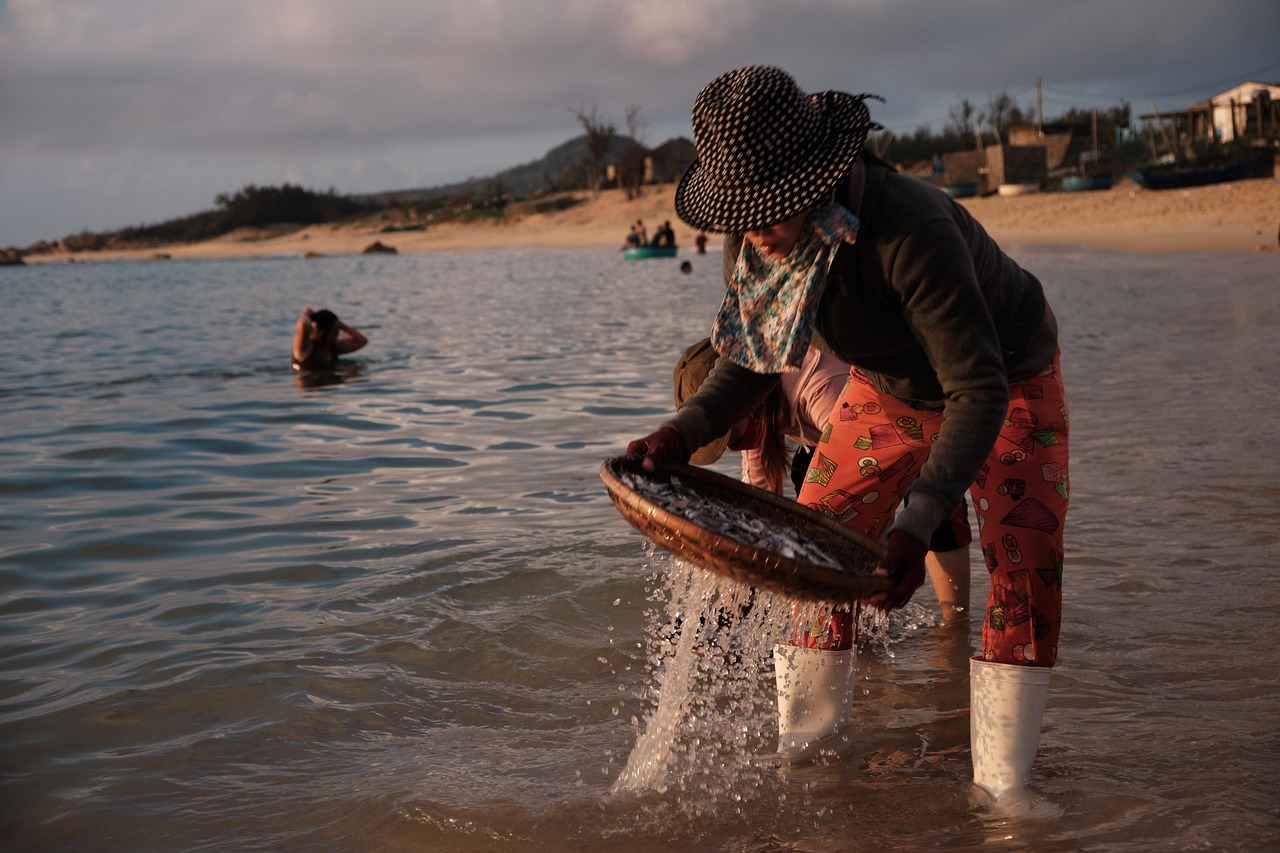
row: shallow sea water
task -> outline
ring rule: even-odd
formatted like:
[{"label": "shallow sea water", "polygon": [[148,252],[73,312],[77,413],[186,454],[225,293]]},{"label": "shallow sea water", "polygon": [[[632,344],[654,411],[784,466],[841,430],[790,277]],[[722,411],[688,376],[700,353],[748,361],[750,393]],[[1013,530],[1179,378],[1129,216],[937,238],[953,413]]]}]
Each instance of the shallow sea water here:
[{"label": "shallow sea water", "polygon": [[[1152,255],[1016,246],[1011,251],[1043,280],[1060,320],[1074,436],[1063,634],[1028,804],[994,808],[969,786],[967,660],[979,627],[938,627],[931,590],[869,633],[859,659],[856,725],[846,756],[785,771],[751,759],[774,748],[768,648],[780,628],[766,617],[716,633],[692,620],[741,594],[652,550],[608,502],[597,468],[670,412],[670,372],[682,348],[707,332],[720,295],[718,254],[694,256],[691,276],[669,261],[626,262],[610,251],[507,251],[363,257],[81,264],[0,269],[13,346],[0,400],[0,850],[634,851],[1265,850],[1280,841],[1280,744],[1274,704],[1280,678],[1278,423],[1270,414],[1280,359],[1280,255]],[[372,339],[341,375],[302,383],[287,365],[292,324],[303,305],[330,307]],[[976,577],[972,605],[980,610],[986,582]]]}]

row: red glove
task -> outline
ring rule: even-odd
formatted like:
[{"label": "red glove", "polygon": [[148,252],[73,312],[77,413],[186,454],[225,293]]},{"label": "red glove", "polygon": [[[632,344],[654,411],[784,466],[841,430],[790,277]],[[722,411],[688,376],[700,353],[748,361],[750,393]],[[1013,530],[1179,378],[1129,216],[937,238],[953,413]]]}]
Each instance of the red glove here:
[{"label": "red glove", "polygon": [[864,603],[887,612],[905,605],[925,580],[926,572],[924,561],[928,546],[902,530],[895,530],[888,535],[886,556],[874,572],[876,576],[893,578],[895,585],[889,592],[879,593],[866,599]]},{"label": "red glove", "polygon": [[681,435],[672,427],[665,426],[648,436],[629,443],[626,450],[627,456],[643,456],[642,468],[647,471],[653,471],[665,464],[674,462],[687,463],[691,454],[686,448],[685,443]]}]

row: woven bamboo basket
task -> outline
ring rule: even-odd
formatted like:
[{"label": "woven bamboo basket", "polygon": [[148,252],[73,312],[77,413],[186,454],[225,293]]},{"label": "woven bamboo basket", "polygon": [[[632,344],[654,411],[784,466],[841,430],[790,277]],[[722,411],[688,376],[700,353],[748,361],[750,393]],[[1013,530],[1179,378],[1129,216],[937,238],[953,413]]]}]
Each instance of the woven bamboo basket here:
[{"label": "woven bamboo basket", "polygon": [[[796,598],[846,604],[891,587],[891,580],[871,574],[884,556],[884,548],[874,540],[816,511],[775,494],[705,469],[673,463],[651,473],[642,470],[639,457],[616,457],[604,461],[599,472],[610,498],[626,520],[657,544],[679,558],[703,568],[755,586]],[[786,555],[705,527],[670,510],[625,482],[624,477],[641,477],[652,483],[669,484],[676,477],[681,488],[730,509],[763,519],[768,529],[829,557],[835,567],[800,557]]]}]

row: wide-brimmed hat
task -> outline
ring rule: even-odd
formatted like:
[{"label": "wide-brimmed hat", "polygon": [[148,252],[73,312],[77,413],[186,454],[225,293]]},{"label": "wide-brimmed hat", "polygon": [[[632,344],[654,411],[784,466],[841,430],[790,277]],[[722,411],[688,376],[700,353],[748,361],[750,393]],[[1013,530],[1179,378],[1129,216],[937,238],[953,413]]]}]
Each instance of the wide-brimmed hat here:
[{"label": "wide-brimmed hat", "polygon": [[[686,349],[676,365],[673,375],[674,398],[677,409],[701,387],[718,358],[718,354],[712,346],[709,337],[704,339]],[[690,462],[695,465],[709,465],[717,461],[724,453],[729,442],[729,433],[726,434],[699,448],[692,454]]]},{"label": "wide-brimmed hat", "polygon": [[860,156],[868,131],[882,127],[870,119],[864,100],[873,94],[852,95],[834,90],[807,95],[787,72],[771,66],[746,66],[722,75],[703,88],[694,102],[692,121],[697,158],[683,176],[675,194],[675,209],[680,218],[694,228],[711,232],[741,233],[785,221],[829,198],[838,181]]}]

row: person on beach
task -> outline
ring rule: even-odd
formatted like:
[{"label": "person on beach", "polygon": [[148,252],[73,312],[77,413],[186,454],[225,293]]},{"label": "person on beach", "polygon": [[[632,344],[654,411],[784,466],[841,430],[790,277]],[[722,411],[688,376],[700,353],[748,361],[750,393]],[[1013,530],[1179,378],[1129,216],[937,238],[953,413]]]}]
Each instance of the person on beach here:
[{"label": "person on beach", "polygon": [[336,364],[339,357],[361,349],[368,343],[367,338],[356,329],[344,323],[331,311],[324,309],[314,311],[308,307],[298,317],[293,344],[292,363],[295,370],[312,370],[330,368]]},{"label": "person on beach", "polygon": [[663,221],[665,222],[656,229],[651,245],[655,247],[676,247],[674,230],[672,228],[669,221]]},{"label": "person on beach", "polygon": [[[681,461],[753,412],[784,374],[799,369],[811,345],[853,365],[798,499],[886,543],[887,555],[875,572],[892,580],[893,588],[863,602],[886,611],[903,606],[924,581],[929,535],[970,493],[980,524],[980,544],[991,582],[983,621],[981,653],[970,661],[973,780],[996,797],[1025,785],[1038,745],[1049,670],[1058,659],[1064,524],[1068,503],[1068,418],[1059,362],[1057,323],[1038,279],[1008,257],[961,205],[933,186],[901,176],[883,161],[862,153],[866,135],[875,128],[865,103],[872,96],[830,91],[809,95],[781,68],[748,65],[719,76],[698,93],[692,115],[697,158],[678,185],[675,202],[679,218],[697,230],[724,234],[725,295],[710,338],[720,357],[700,389],[654,432],[627,445],[647,469]],[[779,662],[779,678],[813,695],[805,715],[780,720],[780,735],[817,741],[830,736],[847,718],[852,686],[828,675],[847,641],[819,627]]]}]

